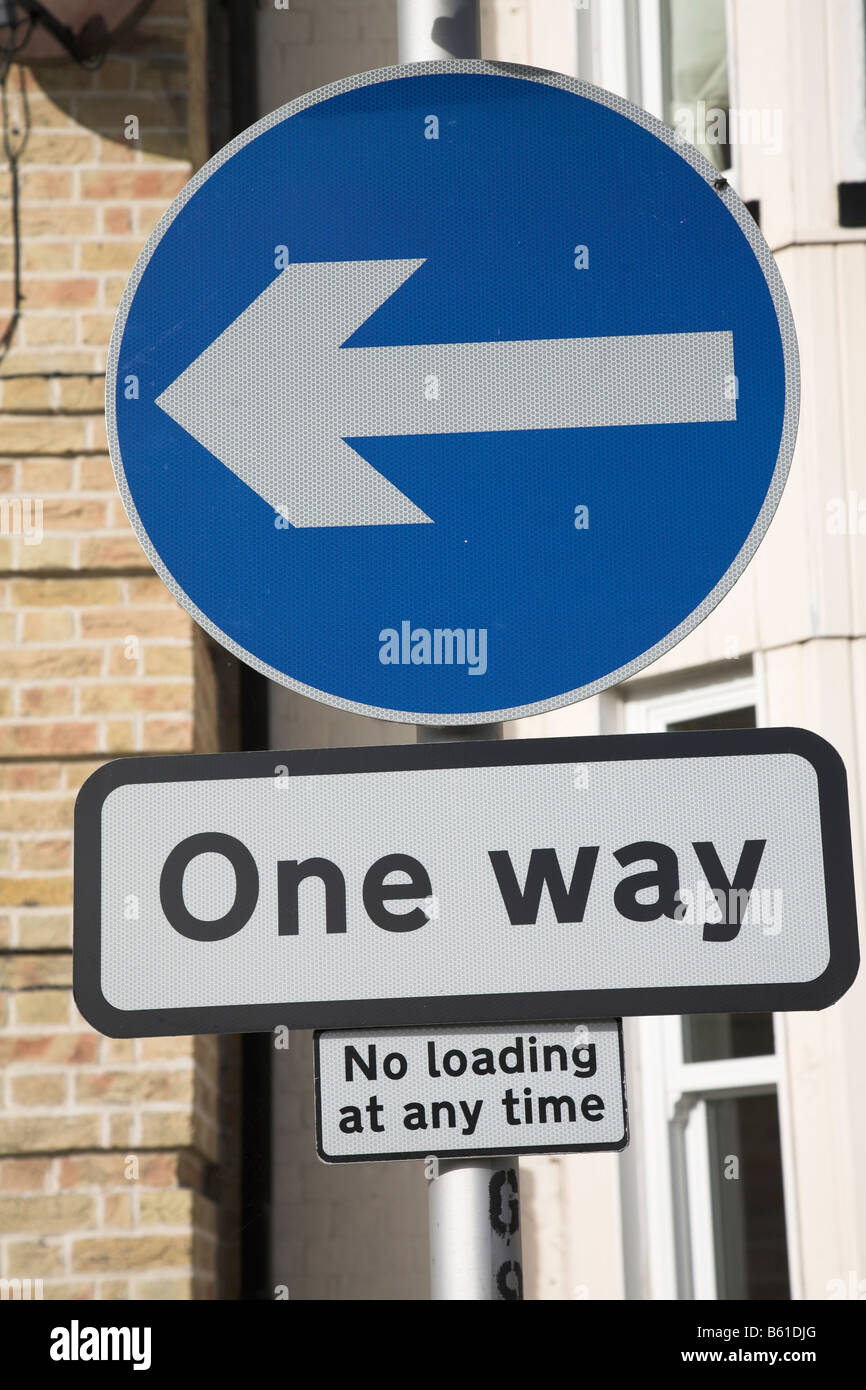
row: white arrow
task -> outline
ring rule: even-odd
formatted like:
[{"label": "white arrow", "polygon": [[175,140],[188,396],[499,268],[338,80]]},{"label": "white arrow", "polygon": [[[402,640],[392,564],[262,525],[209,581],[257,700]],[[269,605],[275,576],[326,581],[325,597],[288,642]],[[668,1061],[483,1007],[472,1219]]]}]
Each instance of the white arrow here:
[{"label": "white arrow", "polygon": [[419,259],[292,264],[156,399],[164,411],[295,527],[423,523],[432,520],[344,441],[352,438],[725,421],[736,419],[732,333],[723,331],[648,335],[345,348],[341,345],[425,262]]}]

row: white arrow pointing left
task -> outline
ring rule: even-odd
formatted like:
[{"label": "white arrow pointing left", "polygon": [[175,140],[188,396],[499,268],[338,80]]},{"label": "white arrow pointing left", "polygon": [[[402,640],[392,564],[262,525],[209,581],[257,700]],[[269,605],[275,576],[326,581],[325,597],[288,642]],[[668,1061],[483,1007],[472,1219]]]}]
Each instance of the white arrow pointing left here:
[{"label": "white arrow pointing left", "polygon": [[156,404],[295,527],[426,523],[432,520],[346,443],[347,438],[556,429],[735,420],[733,334],[723,331],[647,335],[347,348],[342,345],[421,265],[421,259],[309,263],[288,266],[158,398]]}]

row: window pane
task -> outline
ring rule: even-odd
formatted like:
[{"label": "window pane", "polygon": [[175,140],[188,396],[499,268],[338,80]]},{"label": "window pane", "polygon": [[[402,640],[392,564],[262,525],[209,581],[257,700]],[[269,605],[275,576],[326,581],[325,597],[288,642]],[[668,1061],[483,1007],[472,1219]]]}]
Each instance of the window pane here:
[{"label": "window pane", "polygon": [[671,722],[666,725],[668,731],[675,732],[752,728],[756,727],[756,712],[753,705],[735,710],[730,710],[710,715],[705,715],[695,718]]},{"label": "window pane", "polygon": [[729,168],[731,162],[728,141],[729,92],[724,0],[664,0],[662,11],[665,73],[666,121],[721,170]]},{"label": "window pane", "polygon": [[769,1013],[754,1013],[742,1014],[720,1013],[720,1014],[682,1016],[683,1059],[686,1064],[773,1054],[774,1050],[773,1016]]},{"label": "window pane", "polygon": [[717,1286],[718,1299],[786,1299],[790,1298],[777,1102],[774,1094],[706,1101]]}]

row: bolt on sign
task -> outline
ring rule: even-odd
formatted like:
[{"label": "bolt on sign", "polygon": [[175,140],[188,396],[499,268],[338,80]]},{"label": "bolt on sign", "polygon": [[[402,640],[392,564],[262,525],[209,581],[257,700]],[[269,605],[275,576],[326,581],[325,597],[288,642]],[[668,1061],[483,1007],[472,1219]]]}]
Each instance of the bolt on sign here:
[{"label": "bolt on sign", "polygon": [[605,1020],[588,1023],[531,1025],[522,1031],[506,1025],[488,1027],[315,1033],[317,1152],[326,1163],[415,1158],[434,1156],[622,1150],[628,1141],[621,1021]]},{"label": "bolt on sign", "polygon": [[845,766],[829,744],[803,729],[769,729],[661,735],[523,740],[117,760],[92,774],[80,791],[75,812],[75,998],[87,1020],[109,1035],[135,1036],[293,1027],[339,1029],[553,1021],[655,1013],[822,1008],[850,986],[859,964]]}]

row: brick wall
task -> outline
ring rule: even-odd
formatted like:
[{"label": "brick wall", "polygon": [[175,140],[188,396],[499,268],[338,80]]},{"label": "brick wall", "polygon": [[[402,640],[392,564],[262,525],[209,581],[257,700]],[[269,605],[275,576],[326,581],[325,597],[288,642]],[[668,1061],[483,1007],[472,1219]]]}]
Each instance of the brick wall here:
[{"label": "brick wall", "polygon": [[[209,646],[151,571],[123,515],[108,459],[102,410],[105,354],[115,311],[129,271],[149,231],[205,152],[203,0],[157,0],[134,32],[115,46],[100,70],[88,73],[72,64],[10,68],[5,82],[10,133],[19,153],[22,299],[0,373],[0,1277],[42,1278],[46,1298],[209,1297],[217,1293],[218,1087],[220,1057],[216,1039],[108,1040],[92,1032],[71,999],[72,807],[83,778],[108,756],[215,747],[219,689]],[[0,164],[0,339],[15,303],[10,168]],[[139,140],[123,138],[129,115],[139,118]]]}]

